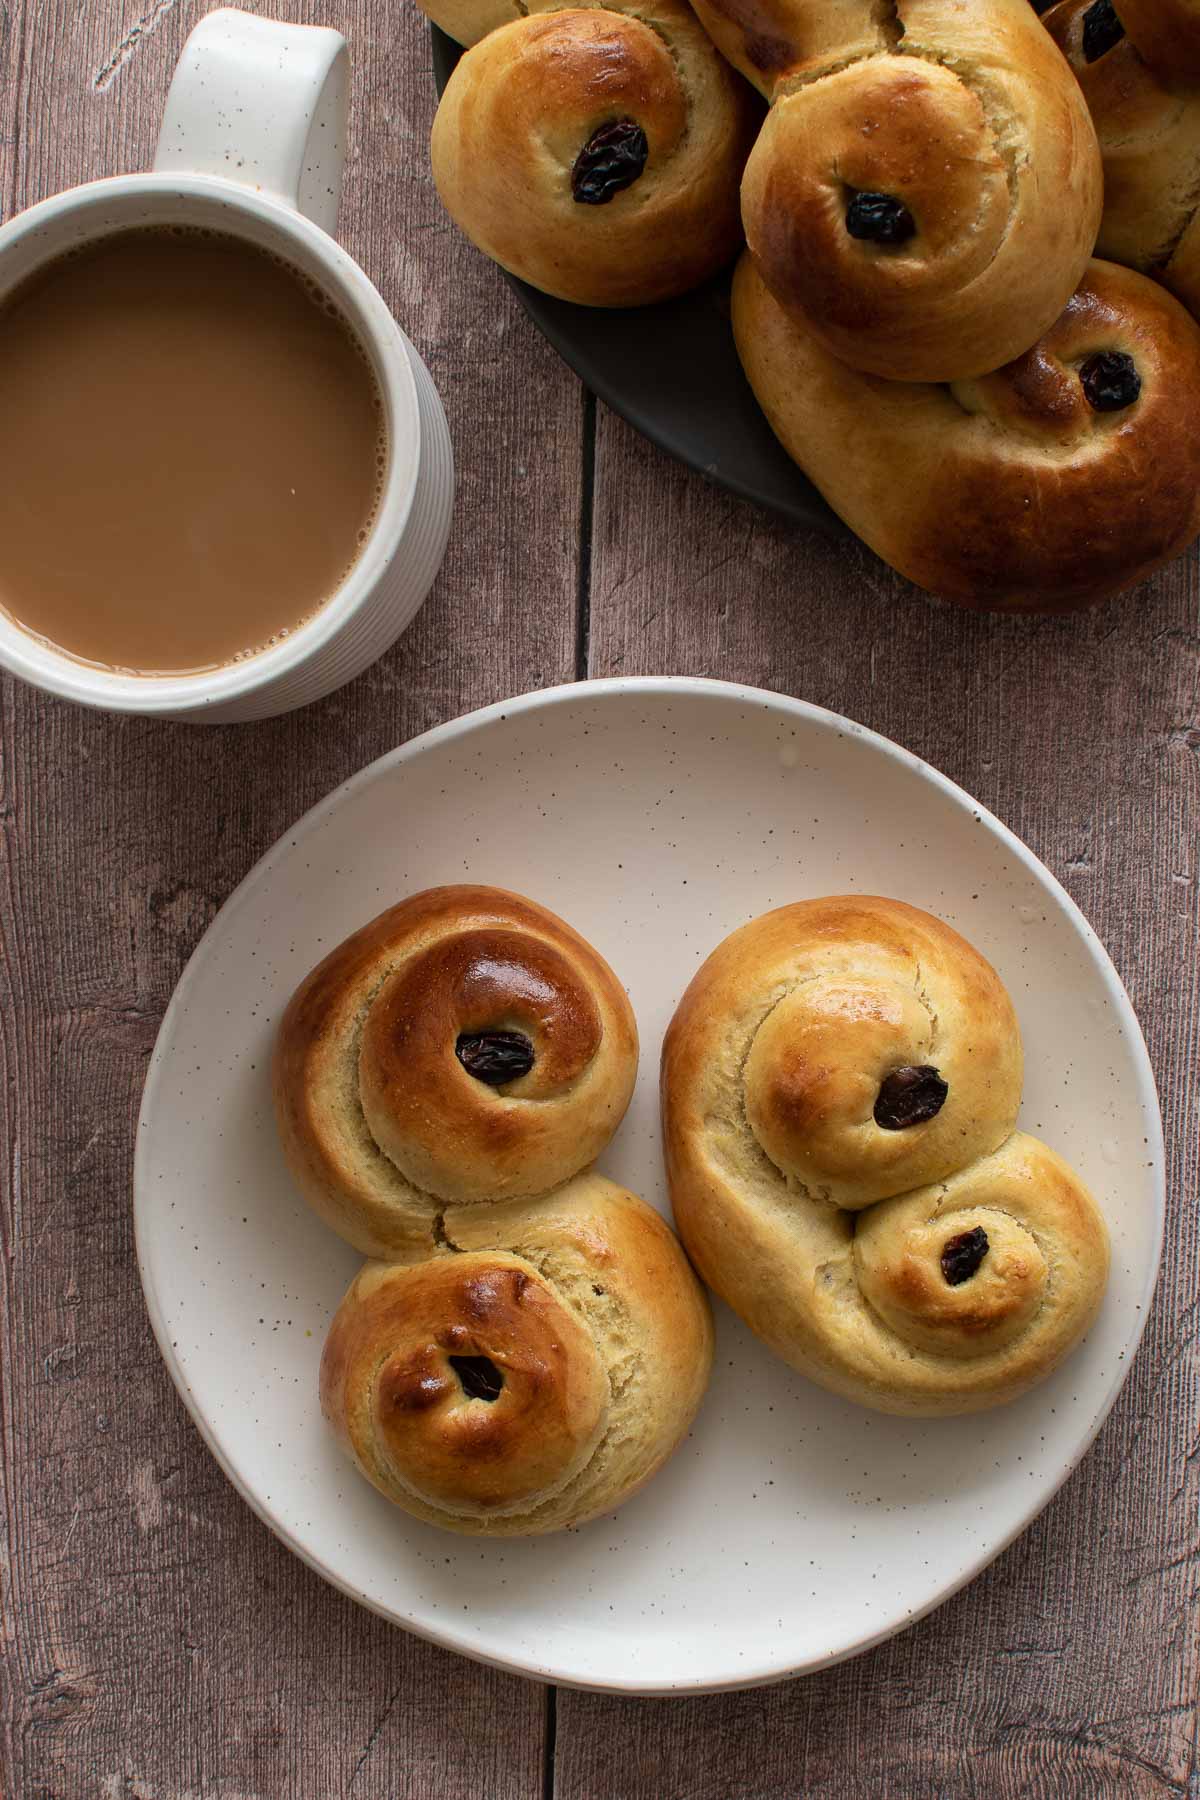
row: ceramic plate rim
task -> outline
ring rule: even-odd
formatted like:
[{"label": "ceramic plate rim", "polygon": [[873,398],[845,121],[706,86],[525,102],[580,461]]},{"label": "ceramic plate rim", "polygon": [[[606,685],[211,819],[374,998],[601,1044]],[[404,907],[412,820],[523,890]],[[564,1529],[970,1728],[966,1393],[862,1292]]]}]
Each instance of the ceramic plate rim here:
[{"label": "ceramic plate rim", "polygon": [[[1002,1554],[1048,1505],[1087,1454],[1127,1380],[1146,1325],[1161,1263],[1166,1211],[1165,1156],[1160,1102],[1144,1035],[1124,985],[1101,940],[1057,877],[1016,834],[965,790],[919,756],[869,728],[816,704],[769,690],[705,677],[639,676],[568,682],[493,703],[425,731],[371,761],[302,814],[254,864],[221,906],[187,961],[163,1016],[149,1064],[139,1112],[133,1170],[135,1248],[144,1298],[158,1348],[176,1389],[210,1453],[243,1500],[284,1546],[334,1587],[389,1622],[478,1663],[575,1690],[650,1697],[734,1691],[768,1685],[834,1666],[884,1643],[946,1603]],[[592,701],[633,692],[664,696],[687,694],[765,708],[818,727],[851,735],[935,787],[956,806],[970,811],[1054,898],[1087,951],[1128,1036],[1138,1081],[1138,1100],[1146,1120],[1154,1202],[1154,1246],[1128,1345],[1095,1416],[1076,1442],[1052,1485],[1023,1511],[1017,1523],[913,1611],[827,1655],[714,1680],[703,1677],[662,1685],[650,1681],[584,1680],[526,1656],[489,1654],[448,1627],[411,1618],[361,1592],[297,1539],[226,1456],[214,1430],[192,1392],[183,1365],[173,1349],[144,1240],[144,1224],[153,1208],[147,1165],[149,1124],[166,1058],[161,1055],[188,1000],[209,939],[227,925],[265,873],[346,798],[410,760],[513,715],[558,706],[584,697]]]}]

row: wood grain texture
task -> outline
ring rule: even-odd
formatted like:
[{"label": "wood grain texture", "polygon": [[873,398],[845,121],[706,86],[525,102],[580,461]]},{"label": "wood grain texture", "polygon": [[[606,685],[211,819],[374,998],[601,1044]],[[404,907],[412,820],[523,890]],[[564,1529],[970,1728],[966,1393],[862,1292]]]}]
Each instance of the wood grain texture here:
[{"label": "wood grain texture", "polygon": [[[100,718],[7,682],[0,690],[0,1186],[0,1442],[5,1511],[0,1791],[9,1800],[305,1800],[540,1796],[547,1698],[538,1686],[487,1671],[397,1631],[333,1592],[278,1545],[225,1482],[181,1408],[150,1336],[135,1270],[130,1203],[131,1155],[141,1084],[162,1011],[190,950],[228,892],[295,817],[366,761],[430,725],[514,692],[574,673],[583,405],[579,385],[527,327],[506,287],[446,226],[427,177],[425,145],[434,102],[426,34],[413,10],[348,3],[279,9],[345,29],[355,55],[353,130],[341,234],[427,357],[446,402],[459,460],[459,501],[451,550],[435,591],[405,641],[350,687],[302,713],[263,725],[210,729]],[[13,6],[0,0],[0,206],[4,215],[80,179],[148,165],[171,66],[201,8],[175,0]]]},{"label": "wood grain texture", "polygon": [[[326,1588],[254,1521],[204,1451],[157,1359],[137,1289],[129,1203],[130,1153],[141,1081],[163,1007],[193,944],[229,890],[292,819],[372,755],[476,704],[585,673],[710,673],[795,693],[861,719],[946,769],[1017,830],[1065,881],[1111,949],[1147,1028],[1171,1145],[1171,1214],[1164,1277],[1134,1375],[1093,1453],[1036,1526],[961,1597],[887,1647],[829,1674],[746,1695],[665,1703],[560,1694],[552,1786],[561,1800],[909,1800],[1200,1796],[1196,1775],[1198,1501],[1197,958],[1200,797],[1200,622],[1195,561],[1177,565],[1141,594],[1079,621],[1004,622],[963,615],[913,593],[858,547],[786,530],[673,467],[581,392],[526,321],[500,278],[458,239],[439,211],[425,161],[432,97],[426,36],[410,6],[301,1],[262,9],[344,28],[355,52],[354,111],[342,235],[419,344],[448,403],[461,481],[451,553],[428,605],[402,644],[342,694],[285,721],[219,731],[97,718],[7,683],[0,688],[0,1234],[0,1465],[5,1513],[0,1671],[0,1793],[15,1800],[319,1800],[345,1794],[376,1800],[538,1800],[547,1712],[542,1689],[471,1666],[382,1624]],[[202,6],[191,0],[0,0],[0,214],[82,179],[148,164],[171,66]]]},{"label": "wood grain texture", "polygon": [[1196,558],[1177,564],[1142,592],[1078,620],[1006,621],[966,614],[914,592],[856,544],[828,542],[774,523],[673,466],[602,409],[595,457],[590,673],[710,673],[796,694],[883,731],[960,781],[1022,836],[1065,883],[1108,945],[1144,1024],[1161,1091],[1170,1156],[1170,1212],[1162,1280],[1133,1375],[1092,1453],[1036,1525],[973,1585],[928,1620],[868,1656],[819,1676],[754,1693],[683,1701],[633,1702],[564,1693],[559,1698],[556,1796],[572,1800],[610,1793],[627,1800],[928,1800],[1196,1796],[1200,1512],[1197,1064],[1200,807],[1200,633]]}]

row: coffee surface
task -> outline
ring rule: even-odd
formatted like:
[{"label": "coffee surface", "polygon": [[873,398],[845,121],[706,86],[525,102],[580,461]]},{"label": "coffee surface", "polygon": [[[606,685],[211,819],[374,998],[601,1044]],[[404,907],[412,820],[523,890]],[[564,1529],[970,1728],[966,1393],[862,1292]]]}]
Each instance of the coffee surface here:
[{"label": "coffee surface", "polygon": [[202,672],[256,652],[293,630],[335,592],[370,531],[386,459],[382,403],[376,378],[344,318],[299,272],[236,238],[204,231],[162,228],[122,232],[46,265],[0,304],[0,606],[24,627],[87,662],[142,674]]}]

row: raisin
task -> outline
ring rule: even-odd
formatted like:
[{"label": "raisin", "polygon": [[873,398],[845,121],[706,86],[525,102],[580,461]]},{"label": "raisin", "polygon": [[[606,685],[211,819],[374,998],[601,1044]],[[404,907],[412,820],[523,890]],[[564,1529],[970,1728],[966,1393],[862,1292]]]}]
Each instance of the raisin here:
[{"label": "raisin", "polygon": [[1082,34],[1082,44],[1085,61],[1090,64],[1109,52],[1125,35],[1125,30],[1111,0],[1095,0],[1083,15]]},{"label": "raisin", "polygon": [[471,1399],[478,1399],[492,1404],[498,1399],[504,1384],[503,1374],[487,1356],[451,1356],[448,1359],[466,1396]]},{"label": "raisin", "polygon": [[1080,367],[1080,379],[1088,404],[1098,412],[1108,412],[1122,409],[1134,403],[1140,395],[1141,379],[1132,357],[1125,352],[1101,352],[1088,357]]},{"label": "raisin", "polygon": [[903,1066],[892,1071],[881,1084],[874,1108],[875,1122],[885,1130],[904,1129],[933,1118],[941,1109],[948,1095],[948,1085],[933,1065]]},{"label": "raisin", "polygon": [[949,1238],[943,1246],[940,1259],[943,1274],[947,1284],[956,1286],[964,1282],[976,1273],[989,1249],[989,1241],[985,1230],[981,1226]]},{"label": "raisin", "polygon": [[469,1074],[490,1086],[499,1086],[524,1076],[532,1068],[534,1061],[533,1045],[524,1034],[514,1031],[487,1031],[458,1036],[455,1053]]},{"label": "raisin", "polygon": [[853,238],[888,245],[899,245],[911,238],[916,230],[916,223],[908,209],[902,202],[887,194],[867,191],[857,191],[846,209],[845,222],[847,231]]},{"label": "raisin", "polygon": [[648,156],[648,144],[645,132],[634,120],[626,118],[597,129],[579,153],[571,171],[571,184],[574,200],[579,204],[600,205],[609,202],[620,191],[630,186],[643,172]]}]

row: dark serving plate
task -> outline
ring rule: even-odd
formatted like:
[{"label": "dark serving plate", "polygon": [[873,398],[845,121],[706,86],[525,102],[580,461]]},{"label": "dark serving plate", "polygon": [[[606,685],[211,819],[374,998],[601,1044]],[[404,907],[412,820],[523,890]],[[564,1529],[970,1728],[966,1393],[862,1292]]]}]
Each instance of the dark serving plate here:
[{"label": "dark serving plate", "polygon": [[[846,529],[777,443],[741,370],[729,322],[729,271],[679,299],[645,307],[615,310],[584,307],[556,300],[512,277],[508,278],[535,324],[591,391],[660,448],[741,498],[754,500],[793,520],[835,534]],[[439,96],[461,54],[460,45],[431,25],[434,76]]]}]

